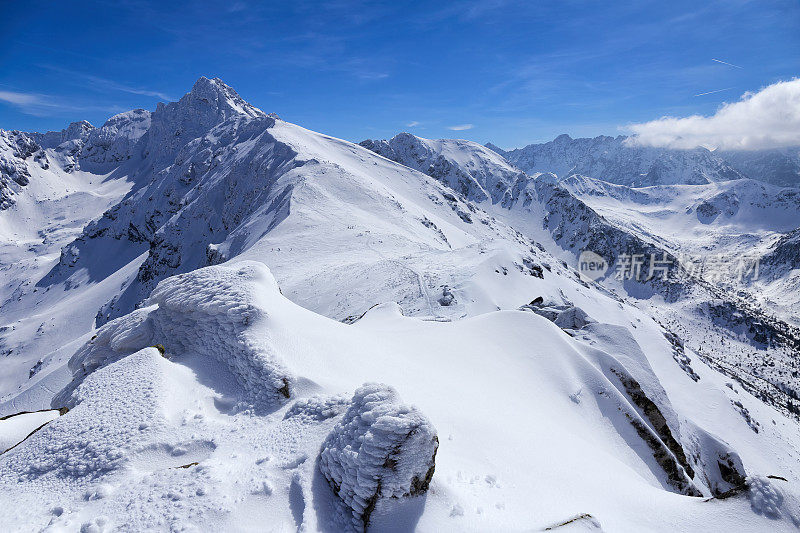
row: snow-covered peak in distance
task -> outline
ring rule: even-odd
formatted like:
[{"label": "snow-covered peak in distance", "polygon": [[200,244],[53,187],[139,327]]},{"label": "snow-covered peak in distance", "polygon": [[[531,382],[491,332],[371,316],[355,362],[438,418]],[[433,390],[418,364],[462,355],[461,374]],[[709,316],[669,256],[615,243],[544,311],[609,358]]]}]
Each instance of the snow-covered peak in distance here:
[{"label": "snow-covered peak in distance", "polygon": [[[713,270],[708,270],[712,282],[697,276],[671,275],[666,279],[648,274],[656,259],[670,256],[677,271],[677,257],[691,254],[700,258],[727,256],[727,266],[734,270],[737,258],[753,260],[755,254],[763,254],[781,233],[797,227],[797,189],[784,189],[747,179],[633,188],[573,174],[562,180],[551,173],[539,173],[517,179],[512,188],[495,180],[504,201],[500,202],[472,194],[482,208],[544,245],[549,252],[574,265],[581,253],[588,250],[603,257],[608,264],[602,284],[634,298],[638,303],[665,317],[673,310],[670,320],[676,328],[690,322],[697,326],[681,330],[689,344],[700,349],[708,343],[709,334],[719,335],[719,342],[733,342],[732,349],[714,355],[716,361],[724,361],[742,381],[755,372],[771,383],[758,392],[766,400],[783,409],[800,382],[790,371],[800,339],[796,314],[790,310],[797,304],[793,289],[783,293],[781,289],[796,287],[798,282],[785,274],[789,265],[771,271],[785,275],[762,291],[759,284],[753,293],[732,274],[721,280],[713,278]],[[427,147],[427,160],[445,159],[451,175],[474,177],[482,187],[481,175],[470,170],[481,165],[461,163],[486,154],[462,142],[415,140],[403,135],[402,140]],[[389,150],[391,141],[365,141],[362,145],[380,150],[410,167],[423,168],[415,150]],[[623,279],[624,259],[637,255],[643,262],[639,273]],[[553,150],[568,150],[575,140],[564,134],[551,143]],[[753,349],[767,351],[775,359],[766,364],[761,353],[741,357]],[[597,143],[620,143],[624,138],[598,137]],[[772,295],[768,300],[754,296],[754,292]],[[501,156],[490,150],[491,161]],[[434,175],[436,167],[431,165],[426,171]],[[788,257],[792,254],[779,254],[775,257]],[[460,148],[464,154],[451,153]],[[665,299],[652,302],[654,296]]]},{"label": "snow-covered peak in distance", "polygon": [[486,146],[506,158],[512,163],[528,173],[541,172],[553,172],[563,179],[572,174],[579,174],[617,184],[637,187],[644,186],[678,184],[699,184],[745,178],[749,178],[782,186],[800,186],[800,147],[775,150],[751,151],[711,151],[703,147],[687,150],[635,146],[631,144],[626,136],[600,136],[593,138],[573,138],[566,134],[561,134],[552,141],[532,144],[516,149],[504,150],[490,143]]},{"label": "snow-covered peak in distance", "polygon": [[580,174],[618,184],[633,186],[680,184],[700,184],[746,177],[721,158],[704,148],[689,150],[670,150],[657,148],[630,146],[625,142],[628,137],[622,136],[614,137],[606,136],[574,139],[563,133],[551,141],[540,144],[532,144],[522,148],[506,151],[502,155],[509,161],[527,173],[552,172],[564,179],[572,174]]},{"label": "snow-covered peak in distance", "polygon": [[488,199],[493,203],[500,202],[507,198],[516,184],[527,182],[527,176],[497,153],[486,147],[472,141],[452,139],[431,140],[418,137],[409,133],[401,133],[388,140],[364,140],[361,145],[389,159],[423,172],[445,184],[468,199],[480,202]]},{"label": "snow-covered peak in distance", "polygon": [[751,151],[731,151],[719,152],[715,154],[724,158],[750,178],[761,180],[780,186],[800,187],[800,147],[791,147],[771,150]]},{"label": "snow-covered peak in distance", "polygon": [[31,133],[30,135],[44,148],[54,148],[63,143],[76,140],[84,140],[88,137],[90,133],[96,129],[92,124],[87,121],[83,120],[69,124],[68,127],[60,131],[51,131],[44,133]]}]

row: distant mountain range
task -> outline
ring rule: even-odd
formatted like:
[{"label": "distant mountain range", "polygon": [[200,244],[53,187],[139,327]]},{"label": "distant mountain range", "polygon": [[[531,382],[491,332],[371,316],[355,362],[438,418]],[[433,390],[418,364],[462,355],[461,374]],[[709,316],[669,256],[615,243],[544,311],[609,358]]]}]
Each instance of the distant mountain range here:
[{"label": "distant mountain range", "polygon": [[745,178],[749,178],[781,186],[800,186],[800,147],[763,151],[753,151],[719,152],[700,147],[690,150],[680,150],[635,146],[627,136],[612,137],[606,136],[574,139],[564,133],[551,141],[506,151],[490,143],[485,146],[495,151],[526,173],[551,172],[562,178],[577,174],[603,180],[612,183],[636,187],[677,184],[699,184]]}]

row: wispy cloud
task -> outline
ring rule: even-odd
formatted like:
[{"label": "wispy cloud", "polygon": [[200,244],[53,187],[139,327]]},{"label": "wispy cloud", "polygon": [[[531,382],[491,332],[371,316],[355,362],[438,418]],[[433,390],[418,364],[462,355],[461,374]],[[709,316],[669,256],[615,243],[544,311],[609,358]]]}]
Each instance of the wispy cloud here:
[{"label": "wispy cloud", "polygon": [[627,142],[639,145],[687,149],[699,146],[708,146],[722,149],[743,150],[767,149],[800,145],[800,78],[772,84],[756,92],[746,92],[738,101],[724,104],[711,116],[695,115],[683,118],[665,117],[649,122],[629,125],[627,129],[636,135]]},{"label": "wispy cloud", "polygon": [[38,95],[26,93],[7,91],[0,91],[0,100],[8,103],[21,106],[39,103],[41,99]]},{"label": "wispy cloud", "polygon": [[[382,72],[358,71],[352,71],[358,78],[365,80],[376,80],[388,78],[390,74]],[[350,70],[349,68],[345,70]]]},{"label": "wispy cloud", "polygon": [[408,127],[415,127],[420,125],[421,123],[417,121],[412,121],[408,123],[405,125]]},{"label": "wispy cloud", "polygon": [[23,113],[28,115],[40,117],[48,116],[59,110],[62,106],[55,102],[51,96],[33,93],[1,90],[0,93],[0,103],[5,103],[13,106]]},{"label": "wispy cloud", "polygon": [[106,78],[68,69],[62,67],[51,65],[38,65],[46,69],[68,75],[73,80],[78,81],[82,84],[94,90],[101,92],[121,92],[157,98],[166,101],[173,101],[175,99],[163,92],[155,90],[133,86]]},{"label": "wispy cloud", "polygon": [[460,124],[462,125],[458,125],[448,126],[447,129],[455,131],[459,131],[468,130],[474,128],[474,124]]},{"label": "wispy cloud", "polygon": [[694,97],[708,95],[717,93],[733,89],[733,87],[728,87],[730,88],[725,88],[717,90],[701,93],[693,95],[696,96]]},{"label": "wispy cloud", "polygon": [[715,62],[730,66],[736,68],[741,69],[745,68],[744,67],[730,63],[714,58],[710,59]]},{"label": "wispy cloud", "polygon": [[5,90],[0,90],[0,103],[5,103],[14,106],[21,112],[28,115],[39,117],[47,117],[61,115],[68,113],[99,111],[109,113],[118,113],[126,110],[119,106],[85,105],[55,97],[51,95]]}]

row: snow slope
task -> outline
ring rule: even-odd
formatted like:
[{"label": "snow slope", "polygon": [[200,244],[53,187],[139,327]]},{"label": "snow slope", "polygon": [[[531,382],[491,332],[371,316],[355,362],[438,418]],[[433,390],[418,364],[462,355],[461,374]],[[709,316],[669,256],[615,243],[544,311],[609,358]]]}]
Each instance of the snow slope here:
[{"label": "snow slope", "polygon": [[[9,412],[42,406],[64,383],[63,365],[94,327],[134,309],[165,277],[236,257],[257,259],[270,265],[286,294],[301,305],[337,319],[356,318],[378,302],[397,301],[408,314],[455,318],[501,308],[518,308],[534,294],[557,290],[542,281],[545,276],[568,276],[567,286],[578,286],[575,273],[555,263],[530,240],[496,220],[437,181],[347,142],[309,131],[254,109],[220,81],[201,78],[188,95],[149,114],[149,129],[141,135],[128,156],[104,178],[108,183],[134,183],[125,197],[87,225],[71,243],[63,243],[59,258],[49,257],[0,310],[0,324],[7,324],[2,340],[14,361],[3,389]],[[86,175],[86,161],[80,155],[66,163],[53,156],[54,166],[71,176]],[[65,143],[90,142],[92,131]],[[539,264],[552,263],[547,274]],[[62,170],[62,163],[73,168],[69,174]],[[64,131],[56,140],[70,136]],[[446,306],[439,302],[448,294]],[[8,394],[22,384],[15,395]]]},{"label": "snow slope", "polygon": [[31,434],[46,424],[59,416],[59,410],[45,410],[37,412],[23,413],[0,418],[0,453],[3,453],[12,448],[24,440]]},{"label": "snow slope", "polygon": [[[143,530],[148,529],[250,530],[269,522],[275,529],[340,530],[351,527],[345,501],[337,498],[316,466],[323,443],[344,415],[352,392],[367,380],[389,382],[430,420],[440,441],[431,487],[423,496],[379,499],[369,521],[371,530],[540,530],[586,513],[609,531],[686,530],[794,531],[800,509],[790,487],[798,482],[798,426],[738,391],[725,387],[723,378],[699,363],[700,382],[689,379],[671,360],[666,339],[654,324],[641,324],[644,346],[618,326],[595,322],[585,329],[566,331],[533,312],[505,311],[447,323],[403,317],[395,304],[377,307],[350,326],[317,315],[285,300],[265,265],[246,261],[203,269],[164,281],[142,309],[108,324],[71,361],[77,387],[67,389],[72,409],[0,457],[0,483],[9,490],[0,491],[4,529],[26,528]],[[254,395],[244,369],[268,353],[295,376],[289,398]],[[681,495],[682,491],[712,493],[708,480],[719,479],[721,456],[735,466],[739,457],[751,479],[745,491],[719,500]],[[186,343],[195,336],[198,316],[219,317],[204,329],[210,338],[226,339],[237,323],[261,347],[244,355],[215,343]],[[677,460],[663,440],[665,424],[695,474],[676,487],[669,475],[687,475],[683,467],[668,473],[656,458]],[[758,437],[747,428],[729,398],[743,402],[755,415],[775,418]],[[148,344],[163,340],[166,358]],[[192,290],[208,286],[208,297],[196,298]],[[697,396],[715,408],[696,409]],[[177,324],[166,336],[159,323]],[[789,481],[755,476],[776,473]],[[621,308],[603,319],[626,316]]]},{"label": "snow slope", "polygon": [[800,225],[800,189],[778,187],[752,180],[739,180],[700,185],[686,185],[631,188],[575,175],[560,183],[605,218],[639,235],[654,235],[663,239],[672,250],[687,253],[707,252],[736,254],[757,252],[782,234],[791,231]]},{"label": "snow slope", "polygon": [[697,257],[720,256],[733,260],[739,257],[759,258],[764,265],[756,279],[747,278],[740,280],[725,277],[715,281],[732,290],[746,290],[751,298],[758,301],[760,306],[796,325],[800,323],[800,293],[796,292],[798,276],[796,256],[781,248],[789,248],[790,234],[800,226],[800,189],[775,186],[752,180],[740,180],[702,185],[686,185],[633,188],[615,185],[581,176],[571,176],[560,184],[607,220],[641,238],[657,241],[673,255],[686,254]]},{"label": "snow slope", "polygon": [[[451,175],[470,175],[477,188],[493,182],[496,194],[491,199],[465,191],[464,195],[483,199],[478,205],[539,243],[553,255],[577,267],[579,255],[587,250],[603,257],[609,264],[601,283],[610,290],[627,297],[679,333],[709,363],[737,380],[748,390],[787,413],[797,415],[800,409],[795,403],[799,389],[797,351],[800,346],[800,331],[797,327],[797,273],[790,239],[781,240],[783,233],[799,225],[797,189],[780,188],[752,180],[719,181],[702,185],[668,185],[634,188],[576,175],[561,180],[554,174],[539,174],[500,181],[472,169],[494,168],[499,176],[515,167],[496,163],[498,154],[469,141],[431,141],[404,134],[387,141],[366,141],[361,144],[384,152],[410,166],[419,166],[418,152],[428,153],[428,159],[447,161],[428,168],[431,173],[438,167],[452,168]],[[762,255],[769,266],[768,276],[748,276],[741,280],[730,274],[720,276],[712,272],[690,277],[676,262],[677,257],[687,261],[724,257],[732,271],[740,257],[753,261]],[[616,279],[624,270],[623,257],[642,259],[639,279]],[[648,280],[650,267],[667,254],[672,259],[667,280],[657,274]],[[484,159],[483,165],[471,162]]]}]

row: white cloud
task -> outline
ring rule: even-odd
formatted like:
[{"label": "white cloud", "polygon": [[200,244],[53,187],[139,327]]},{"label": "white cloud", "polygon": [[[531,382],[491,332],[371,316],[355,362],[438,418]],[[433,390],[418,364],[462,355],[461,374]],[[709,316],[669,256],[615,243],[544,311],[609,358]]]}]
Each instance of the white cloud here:
[{"label": "white cloud", "polygon": [[415,127],[420,125],[420,122],[416,121],[412,121],[408,123],[405,125],[408,127]]},{"label": "white cloud", "polygon": [[475,126],[472,124],[463,124],[461,125],[455,125],[447,127],[447,129],[455,131],[460,131],[472,129]]},{"label": "white cloud", "polygon": [[629,125],[625,128],[635,135],[627,140],[629,144],[685,149],[704,146],[730,150],[749,150],[766,149],[800,145],[800,78],[771,84],[755,93],[746,92],[739,101],[724,104],[711,116],[695,115],[683,118],[665,117],[649,122]]},{"label": "white cloud", "polygon": [[77,113],[92,112],[118,113],[127,110],[119,106],[84,105],[78,102],[60,99],[47,94],[26,93],[0,90],[0,103],[7,103],[16,107],[20,112],[37,117],[46,117]]},{"label": "white cloud", "polygon": [[40,103],[40,100],[38,96],[33,94],[23,93],[8,91],[0,91],[0,101],[22,106],[23,105],[30,105]]}]

